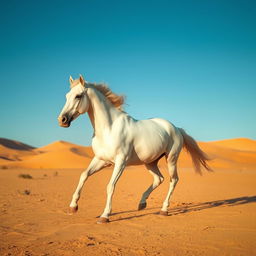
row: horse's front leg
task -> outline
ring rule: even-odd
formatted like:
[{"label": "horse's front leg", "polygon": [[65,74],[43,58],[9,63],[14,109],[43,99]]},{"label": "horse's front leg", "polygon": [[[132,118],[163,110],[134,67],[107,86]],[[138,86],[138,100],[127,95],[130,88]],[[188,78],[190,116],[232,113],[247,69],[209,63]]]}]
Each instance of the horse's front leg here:
[{"label": "horse's front leg", "polygon": [[78,204],[77,204],[80,197],[81,191],[85,182],[89,176],[95,173],[103,168],[107,166],[107,164],[106,162],[95,157],[94,157],[90,163],[87,169],[81,174],[79,182],[77,187],[74,193],[71,201],[70,206],[69,214],[71,214],[75,213],[78,209]]},{"label": "horse's front leg", "polygon": [[115,186],[123,171],[125,167],[126,163],[126,162],[124,159],[124,157],[117,157],[115,161],[115,164],[113,172],[109,183],[107,186],[107,199],[105,208],[103,214],[102,214],[97,222],[98,224],[109,222],[109,214],[111,213],[112,207],[112,198],[115,188]]}]

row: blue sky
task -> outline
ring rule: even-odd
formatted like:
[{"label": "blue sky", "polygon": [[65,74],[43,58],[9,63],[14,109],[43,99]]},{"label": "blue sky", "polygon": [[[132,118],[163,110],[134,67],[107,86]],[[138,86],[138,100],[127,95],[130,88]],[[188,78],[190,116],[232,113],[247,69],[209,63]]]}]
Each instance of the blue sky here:
[{"label": "blue sky", "polygon": [[1,109],[0,136],[21,141],[36,146],[41,146],[57,140],[65,140],[84,145],[91,145],[92,129],[87,116],[82,116],[74,122],[69,129],[58,127],[57,117],[65,102],[65,94],[69,89],[68,79],[70,74],[75,78],[81,73],[90,82],[107,82],[113,91],[126,95],[127,99],[125,110],[136,119],[143,119],[153,117],[160,117],[168,119],[178,127],[182,127],[196,139],[202,141],[220,140],[227,138],[245,137],[256,139],[256,5],[255,1],[161,1],[101,1],[97,0],[87,1],[1,1],[0,17],[1,23],[0,59],[1,89],[0,99]]}]

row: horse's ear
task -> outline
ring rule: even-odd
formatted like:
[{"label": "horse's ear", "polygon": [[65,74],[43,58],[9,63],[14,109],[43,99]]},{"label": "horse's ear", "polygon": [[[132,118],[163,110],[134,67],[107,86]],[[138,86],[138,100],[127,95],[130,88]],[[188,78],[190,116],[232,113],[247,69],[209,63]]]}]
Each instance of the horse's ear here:
[{"label": "horse's ear", "polygon": [[73,79],[71,75],[70,74],[69,80],[71,86],[73,82]]},{"label": "horse's ear", "polygon": [[80,73],[80,75],[79,79],[81,84],[84,86],[85,86],[85,81],[82,75]]}]

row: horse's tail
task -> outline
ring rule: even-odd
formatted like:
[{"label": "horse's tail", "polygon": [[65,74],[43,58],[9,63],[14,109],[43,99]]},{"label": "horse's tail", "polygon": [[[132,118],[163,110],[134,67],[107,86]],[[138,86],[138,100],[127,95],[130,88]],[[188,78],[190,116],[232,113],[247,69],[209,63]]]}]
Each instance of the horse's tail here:
[{"label": "horse's tail", "polygon": [[183,145],[184,148],[190,153],[193,163],[196,172],[197,172],[200,174],[202,174],[201,170],[201,166],[202,166],[208,171],[212,171],[210,167],[208,166],[207,161],[211,160],[210,159],[200,148],[195,140],[190,136],[181,128],[179,128],[184,140]]}]

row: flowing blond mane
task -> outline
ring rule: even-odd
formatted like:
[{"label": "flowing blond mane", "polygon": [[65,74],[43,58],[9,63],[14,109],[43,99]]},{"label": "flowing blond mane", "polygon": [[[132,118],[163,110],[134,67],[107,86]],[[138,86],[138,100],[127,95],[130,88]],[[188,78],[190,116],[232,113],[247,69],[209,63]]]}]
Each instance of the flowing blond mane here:
[{"label": "flowing blond mane", "polygon": [[125,99],[124,95],[118,95],[113,92],[106,84],[89,84],[89,86],[94,88],[103,94],[110,102],[113,106],[117,108],[122,109],[122,105],[124,104],[125,100]]}]

